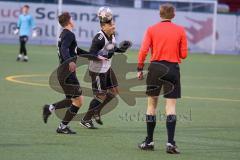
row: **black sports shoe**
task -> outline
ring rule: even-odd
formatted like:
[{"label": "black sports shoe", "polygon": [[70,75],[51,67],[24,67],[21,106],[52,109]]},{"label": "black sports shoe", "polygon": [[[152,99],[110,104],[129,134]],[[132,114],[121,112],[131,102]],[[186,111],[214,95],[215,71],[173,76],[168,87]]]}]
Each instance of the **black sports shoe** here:
[{"label": "black sports shoe", "polygon": [[43,110],[42,115],[44,123],[47,123],[48,118],[51,114],[51,112],[49,110],[49,104],[48,106],[47,104],[43,106]]},{"label": "black sports shoe", "polygon": [[166,146],[166,152],[170,154],[180,154],[180,152],[177,146],[170,143],[167,143]]},{"label": "black sports shoe", "polygon": [[22,58],[18,56],[16,60],[16,61],[20,61],[21,59]]},{"label": "black sports shoe", "polygon": [[77,133],[73,131],[69,128],[71,127],[66,126],[65,128],[58,127],[56,131],[57,133],[62,134],[75,134]]},{"label": "black sports shoe", "polygon": [[147,142],[147,138],[146,137],[145,141],[144,141],[138,145],[139,149],[144,150],[148,150],[153,151],[154,149],[154,142],[153,141],[151,142]]},{"label": "black sports shoe", "polygon": [[101,116],[98,111],[94,111],[94,115],[93,116],[97,124],[98,123],[99,125],[103,125],[103,123],[101,119]]},{"label": "black sports shoe", "polygon": [[81,120],[80,123],[80,125],[88,129],[97,129],[97,126],[96,128],[92,122],[92,120],[88,120],[88,121]]}]

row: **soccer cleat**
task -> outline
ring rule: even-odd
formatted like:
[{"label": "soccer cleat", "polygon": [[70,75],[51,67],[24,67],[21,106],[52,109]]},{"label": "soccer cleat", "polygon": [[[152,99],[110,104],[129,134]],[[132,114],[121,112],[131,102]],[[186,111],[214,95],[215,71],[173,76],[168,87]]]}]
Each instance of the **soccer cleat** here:
[{"label": "soccer cleat", "polygon": [[73,131],[69,128],[71,127],[66,126],[65,128],[59,127],[57,128],[56,132],[60,134],[75,134],[77,133]]},{"label": "soccer cleat", "polygon": [[47,123],[48,119],[51,114],[51,113],[49,109],[50,105],[45,105],[44,104],[43,109],[42,115],[44,123]]},{"label": "soccer cleat", "polygon": [[17,57],[16,61],[18,61],[22,60],[22,56],[23,57],[20,53]]},{"label": "soccer cleat", "polygon": [[180,154],[180,152],[176,145],[172,145],[171,143],[167,143],[166,146],[166,152],[170,154]]},{"label": "soccer cleat", "polygon": [[89,120],[87,121],[81,120],[80,123],[80,125],[88,129],[97,129],[97,127],[95,127],[92,121],[93,120]]},{"label": "soccer cleat", "polygon": [[19,57],[17,57],[16,61],[20,61],[22,59]]},{"label": "soccer cleat", "polygon": [[102,122],[100,114],[96,111],[95,111],[93,116],[97,124],[98,122],[99,125],[103,125],[103,122]]},{"label": "soccer cleat", "polygon": [[28,56],[24,56],[23,60],[24,62],[28,62]]},{"label": "soccer cleat", "polygon": [[147,138],[146,137],[145,141],[144,141],[138,145],[138,148],[142,150],[146,150],[153,151],[154,149],[154,142],[153,141],[151,142],[147,142]]}]

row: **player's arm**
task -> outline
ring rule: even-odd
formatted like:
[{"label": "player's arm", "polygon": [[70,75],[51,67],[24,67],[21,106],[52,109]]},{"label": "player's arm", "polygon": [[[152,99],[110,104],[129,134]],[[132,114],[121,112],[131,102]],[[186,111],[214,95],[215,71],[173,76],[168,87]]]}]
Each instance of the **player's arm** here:
[{"label": "player's arm", "polygon": [[89,52],[82,49],[76,46],[75,51],[75,52],[79,57],[88,58],[90,60],[99,60],[99,58],[95,55],[94,55]]},{"label": "player's arm", "polygon": [[35,21],[31,15],[30,18],[30,25],[32,29],[32,37],[37,37],[38,33],[36,26]]},{"label": "player's arm", "polygon": [[92,43],[92,44],[89,51],[91,55],[92,54],[93,55],[98,56],[98,52],[105,46],[105,40],[103,36],[99,33],[93,38]]},{"label": "player's arm", "polygon": [[30,18],[30,25],[32,29],[35,29],[36,27],[35,21],[31,15]]},{"label": "player's arm", "polygon": [[123,53],[126,52],[120,49],[116,46],[114,48],[114,52],[121,53]]},{"label": "player's arm", "polygon": [[71,44],[74,40],[74,35],[72,34],[67,34],[63,37],[62,38],[62,43],[60,49],[59,47],[60,53],[64,61],[69,60],[71,57],[69,52],[69,48]]},{"label": "player's arm", "polygon": [[120,54],[124,53],[132,46],[132,42],[130,41],[124,40],[126,41],[122,41],[119,45],[119,47],[118,47],[115,45],[111,43],[108,44],[104,46],[104,51],[105,49],[107,53],[108,52],[107,58],[109,59],[112,58],[113,55],[115,55],[115,53],[120,53]]},{"label": "player's arm", "polygon": [[151,48],[152,42],[150,34],[150,29],[148,29],[147,32],[146,32],[141,46],[138,57],[138,71],[142,71],[144,66],[144,62],[148,53],[150,46]]},{"label": "player's arm", "polygon": [[108,50],[108,57],[107,57],[108,59],[112,58],[112,56],[116,53],[121,53],[121,54],[126,52],[132,45],[132,42],[130,41],[125,40],[121,42],[120,43],[118,48],[116,45],[112,47],[110,46],[114,44],[109,44],[105,46],[106,50]]},{"label": "player's arm", "polygon": [[91,54],[98,57],[100,60],[104,60],[108,57],[104,57],[100,55],[99,56],[99,52],[105,45],[105,40],[103,36],[99,33],[93,38],[92,43],[92,44],[89,51],[90,53]]},{"label": "player's arm", "polygon": [[[99,56],[97,54],[99,50],[101,50],[100,46],[101,48],[102,46],[102,41],[98,39],[100,38],[97,37],[99,37],[98,33],[94,38],[92,42],[92,44],[89,52],[86,51],[76,46],[75,51],[75,53],[79,56],[84,58],[88,58],[90,60],[101,60]],[[103,40],[103,44],[103,46],[105,42]]]},{"label": "player's arm", "polygon": [[19,15],[17,23],[17,29],[16,27],[13,32],[16,36],[19,32],[19,30],[21,26],[21,22],[22,24],[21,19]]},{"label": "player's arm", "polygon": [[77,67],[76,66],[76,62],[75,64],[74,57],[73,59],[70,55],[69,48],[71,44],[74,40],[75,38],[74,34],[67,34],[63,37],[62,38],[62,43],[60,49],[60,53],[64,61],[68,61],[69,65],[69,71],[71,72],[75,72]]},{"label": "player's arm", "polygon": [[186,58],[188,54],[187,51],[188,47],[187,42],[187,37],[184,29],[183,29],[181,34],[180,49],[180,57],[181,59],[185,59]]},{"label": "player's arm", "polygon": [[144,62],[148,53],[149,49],[152,45],[152,42],[150,33],[150,29],[148,29],[147,32],[146,32],[141,46],[138,57],[138,65],[137,69],[138,71],[138,75],[137,75],[139,79],[143,79],[143,71],[142,73],[144,66]]},{"label": "player's arm", "polygon": [[132,42],[127,40],[123,40],[125,41],[120,42],[119,47],[115,46],[114,51],[115,52],[120,53],[124,53],[132,46]]}]

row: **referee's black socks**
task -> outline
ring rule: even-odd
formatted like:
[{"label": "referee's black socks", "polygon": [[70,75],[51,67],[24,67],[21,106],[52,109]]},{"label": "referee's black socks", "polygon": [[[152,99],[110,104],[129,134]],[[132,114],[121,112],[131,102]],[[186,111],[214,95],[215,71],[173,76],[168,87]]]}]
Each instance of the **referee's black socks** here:
[{"label": "referee's black socks", "polygon": [[167,115],[166,121],[166,125],[168,137],[168,143],[172,143],[170,144],[175,145],[174,136],[175,132],[176,122],[177,120],[176,115]]},{"label": "referee's black socks", "polygon": [[79,109],[80,108],[72,104],[68,109],[66,112],[64,119],[63,117],[62,124],[66,126],[68,125],[68,124],[74,117],[77,113]]},{"label": "referee's black socks", "polygon": [[156,115],[146,115],[146,119],[147,129],[147,139],[146,137],[147,143],[149,143],[153,141],[153,135],[156,124]]}]

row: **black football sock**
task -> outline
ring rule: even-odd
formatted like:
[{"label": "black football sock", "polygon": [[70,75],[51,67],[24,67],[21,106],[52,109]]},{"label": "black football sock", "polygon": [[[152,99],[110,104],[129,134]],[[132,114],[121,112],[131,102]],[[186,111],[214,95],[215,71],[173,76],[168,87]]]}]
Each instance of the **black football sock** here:
[{"label": "black football sock", "polygon": [[25,57],[26,55],[27,57],[27,50],[25,48],[23,53]]},{"label": "black football sock", "polygon": [[53,105],[55,110],[69,107],[72,103],[72,100],[70,99],[64,99],[60,101],[53,104],[51,105]]},{"label": "black football sock", "polygon": [[107,103],[109,103],[115,96],[113,94],[109,93],[105,96],[108,96],[106,98],[100,106],[95,110],[97,114],[98,113],[100,116],[101,111]]},{"label": "black football sock", "polygon": [[156,124],[156,116],[154,115],[146,115],[146,119],[147,129],[147,143],[149,143],[153,141],[153,135]]},{"label": "black football sock", "polygon": [[96,107],[99,107],[100,106],[102,102],[101,102],[97,99],[93,99],[90,103],[89,108],[87,112],[83,118],[84,122],[85,121],[91,120],[93,115],[94,115],[94,110],[98,108]]},{"label": "black football sock", "polygon": [[177,118],[176,120],[176,115],[168,115],[166,121],[166,125],[168,137],[168,143],[172,143],[170,144],[175,145],[174,136],[175,132],[176,122]]},{"label": "black football sock", "polygon": [[24,56],[28,56],[27,55],[26,42],[24,42],[23,47],[23,52]]},{"label": "black football sock", "polygon": [[72,104],[66,112],[65,116],[62,121],[62,124],[66,126],[67,124],[68,126],[68,124],[74,117],[77,113],[79,109],[80,108]]},{"label": "black football sock", "polygon": [[24,45],[22,41],[20,41],[20,54],[22,54],[23,56],[24,51],[23,46],[24,48]]}]

